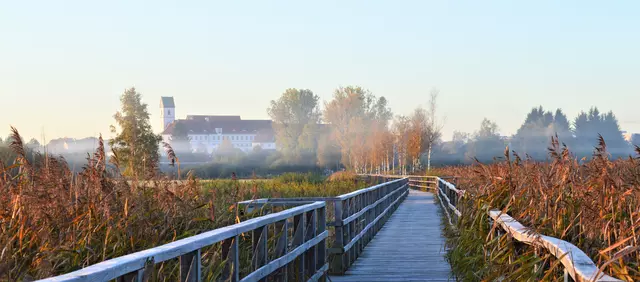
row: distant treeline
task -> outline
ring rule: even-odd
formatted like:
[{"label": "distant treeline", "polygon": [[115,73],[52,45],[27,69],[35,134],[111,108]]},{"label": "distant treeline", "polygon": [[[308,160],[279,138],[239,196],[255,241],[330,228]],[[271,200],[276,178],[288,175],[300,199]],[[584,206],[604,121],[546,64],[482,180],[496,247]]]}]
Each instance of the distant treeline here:
[{"label": "distant treeline", "polygon": [[560,108],[553,113],[549,111],[545,111],[543,107],[536,107],[529,112],[521,126],[513,136],[504,137],[499,135],[498,127],[495,123],[488,120],[483,121],[479,130],[473,134],[454,132],[452,140],[445,142],[439,142],[433,157],[434,162],[440,164],[461,164],[474,162],[476,158],[482,162],[487,163],[492,162],[495,157],[503,157],[507,145],[512,155],[516,153],[519,157],[543,161],[549,159],[549,151],[552,137],[557,137],[560,147],[565,146],[569,148],[575,158],[579,159],[591,157],[601,135],[607,147],[607,152],[614,158],[627,157],[633,153],[634,146],[640,145],[640,135],[633,135],[633,140],[627,141],[624,137],[617,119],[612,112],[602,113],[595,107],[586,112],[582,112],[571,122]]},{"label": "distant treeline", "polygon": [[[145,170],[177,171],[182,162],[182,172],[192,169],[199,176],[207,178],[229,177],[232,171],[243,178],[253,175],[276,175],[283,172],[325,171],[350,170],[359,173],[379,173],[386,172],[407,173],[423,170],[430,166],[443,166],[473,163],[477,160],[486,163],[504,156],[507,146],[511,155],[543,161],[547,160],[551,137],[557,137],[560,146],[567,146],[577,159],[590,157],[601,135],[612,158],[625,157],[631,154],[635,145],[640,145],[640,136],[635,134],[632,140],[625,140],[614,112],[602,113],[595,107],[570,120],[562,110],[548,111],[541,106],[533,108],[524,118],[523,123],[513,136],[502,136],[496,123],[485,118],[475,133],[454,132],[451,141],[442,141],[441,132],[443,124],[436,116],[438,91],[433,89],[426,98],[427,108],[419,106],[409,115],[394,115],[384,97],[378,97],[360,86],[348,86],[335,89],[332,100],[325,102],[322,109],[318,96],[308,89],[287,89],[279,99],[272,101],[266,110],[272,120],[277,150],[263,150],[258,146],[249,152],[244,152],[228,143],[211,154],[195,152],[190,146],[188,130],[176,130],[169,143],[159,147],[160,137],[152,133],[145,104],[141,102],[141,94],[132,89],[127,89],[121,98],[125,111],[117,113],[116,121],[123,129],[117,137],[104,144],[105,148],[111,147],[115,154],[108,160],[128,170],[124,175],[130,177],[146,177],[154,173]],[[34,139],[25,143],[25,147],[34,151],[59,153],[74,170],[81,169],[99,141],[95,138],[78,139],[58,139],[50,141],[46,150]],[[11,152],[7,147],[11,139],[0,140],[0,157],[5,165],[12,164]],[[174,162],[175,167],[159,164],[158,153],[163,150],[164,162]],[[144,132],[142,139],[133,137],[135,132]]]}]

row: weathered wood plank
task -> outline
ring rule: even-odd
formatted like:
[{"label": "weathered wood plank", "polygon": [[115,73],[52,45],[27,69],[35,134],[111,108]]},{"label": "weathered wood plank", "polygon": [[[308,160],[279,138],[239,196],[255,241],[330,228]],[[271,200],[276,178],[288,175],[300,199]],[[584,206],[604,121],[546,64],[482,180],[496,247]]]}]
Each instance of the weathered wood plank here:
[{"label": "weathered wood plank", "polygon": [[410,190],[408,196],[368,244],[356,262],[341,276],[330,276],[331,280],[339,282],[344,281],[455,281],[451,273],[450,267],[444,257],[444,239],[442,235],[440,217],[433,193]]}]

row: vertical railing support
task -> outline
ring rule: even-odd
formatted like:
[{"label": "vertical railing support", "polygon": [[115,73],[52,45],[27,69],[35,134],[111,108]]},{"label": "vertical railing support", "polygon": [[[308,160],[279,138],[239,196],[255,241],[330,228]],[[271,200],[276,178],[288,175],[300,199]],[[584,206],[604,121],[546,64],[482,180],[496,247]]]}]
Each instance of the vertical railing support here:
[{"label": "vertical railing support", "polygon": [[231,238],[225,239],[222,243],[222,253],[221,258],[226,261],[220,280],[224,281],[228,281],[235,282],[239,281],[239,249],[238,245],[239,235]]},{"label": "vertical railing support", "polygon": [[[326,240],[322,240],[317,246],[316,265],[316,269],[318,270],[326,265],[327,261],[326,244]],[[326,231],[326,207],[322,207],[316,211],[317,223],[317,228],[316,235],[321,234]],[[320,279],[320,281],[326,281],[326,275],[323,275]]]},{"label": "vertical railing support", "polygon": [[[289,227],[288,220],[285,219],[275,224],[276,231],[279,235],[276,245],[275,253],[275,257],[281,257],[285,255],[288,251],[288,233]],[[288,263],[280,270],[277,277],[274,277],[274,280],[278,281],[282,281],[284,282],[288,281]]]},{"label": "vertical railing support", "polygon": [[335,227],[334,241],[333,244],[332,249],[338,252],[332,258],[331,262],[331,267],[333,271],[339,274],[343,274],[346,270],[345,261],[345,254],[339,250],[343,250],[345,243],[344,239],[345,237],[345,232],[343,222],[343,205],[341,200],[333,200],[334,210],[334,215],[335,219],[334,223]]},{"label": "vertical railing support", "polygon": [[[304,253],[305,259],[305,268],[306,272],[304,278],[306,280],[313,276],[317,270],[316,264],[317,262],[317,249],[315,245],[308,250]],[[316,236],[316,229],[317,225],[316,216],[316,210],[313,210],[306,213],[305,226],[306,224],[306,230],[304,242],[306,242],[310,240]]]},{"label": "vertical railing support", "polygon": [[[294,229],[293,240],[291,248],[294,249],[299,246],[303,244],[305,239],[305,214],[300,214],[293,217],[293,227]],[[291,268],[289,272],[289,281],[303,281],[305,274],[305,255],[300,255],[296,260],[291,263]]]},{"label": "vertical railing support", "polygon": [[201,282],[201,253],[200,249],[188,253],[180,256],[180,282]]},{"label": "vertical railing support", "polygon": [[118,282],[143,282],[144,280],[144,270],[137,270],[122,276],[115,280]]},{"label": "vertical railing support", "polygon": [[[268,261],[267,240],[268,229],[267,226],[263,226],[257,228],[252,231],[252,248],[253,252],[252,265],[252,270],[254,271],[265,265]],[[259,281],[266,281],[266,279],[262,279]]]}]

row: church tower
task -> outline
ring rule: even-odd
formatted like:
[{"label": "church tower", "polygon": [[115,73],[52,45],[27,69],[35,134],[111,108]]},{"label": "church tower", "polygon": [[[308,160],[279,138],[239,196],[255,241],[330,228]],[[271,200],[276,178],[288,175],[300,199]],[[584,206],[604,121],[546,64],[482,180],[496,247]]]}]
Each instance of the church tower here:
[{"label": "church tower", "polygon": [[175,120],[175,106],[173,97],[161,97],[161,101],[160,105],[161,113],[160,117],[162,121],[162,131],[164,131],[168,126],[170,124]]}]

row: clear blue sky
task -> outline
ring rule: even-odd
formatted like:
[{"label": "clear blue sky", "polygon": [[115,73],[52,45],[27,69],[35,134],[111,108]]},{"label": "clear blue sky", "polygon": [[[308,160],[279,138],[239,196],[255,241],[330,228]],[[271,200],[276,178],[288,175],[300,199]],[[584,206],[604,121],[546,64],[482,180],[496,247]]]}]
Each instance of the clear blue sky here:
[{"label": "clear blue sky", "polygon": [[96,136],[99,132],[109,137],[108,129],[119,106],[119,96],[126,87],[136,86],[150,107],[154,129],[159,130],[159,96],[175,96],[179,118],[189,114],[238,114],[246,118],[265,118],[268,103],[290,87],[311,89],[326,101],[338,85],[360,85],[388,98],[395,114],[407,114],[418,105],[425,105],[430,87],[437,87],[441,90],[439,114],[446,117],[445,138],[449,139],[453,130],[472,132],[477,129],[483,116],[496,121],[504,135],[514,133],[532,106],[541,105],[548,109],[562,108],[572,118],[581,110],[597,104],[602,110],[614,110],[624,130],[640,132],[640,1],[455,1],[258,1],[100,1],[2,1],[0,10],[0,136],[6,136],[10,124],[15,125],[28,138],[40,136],[43,129],[47,138]]}]

